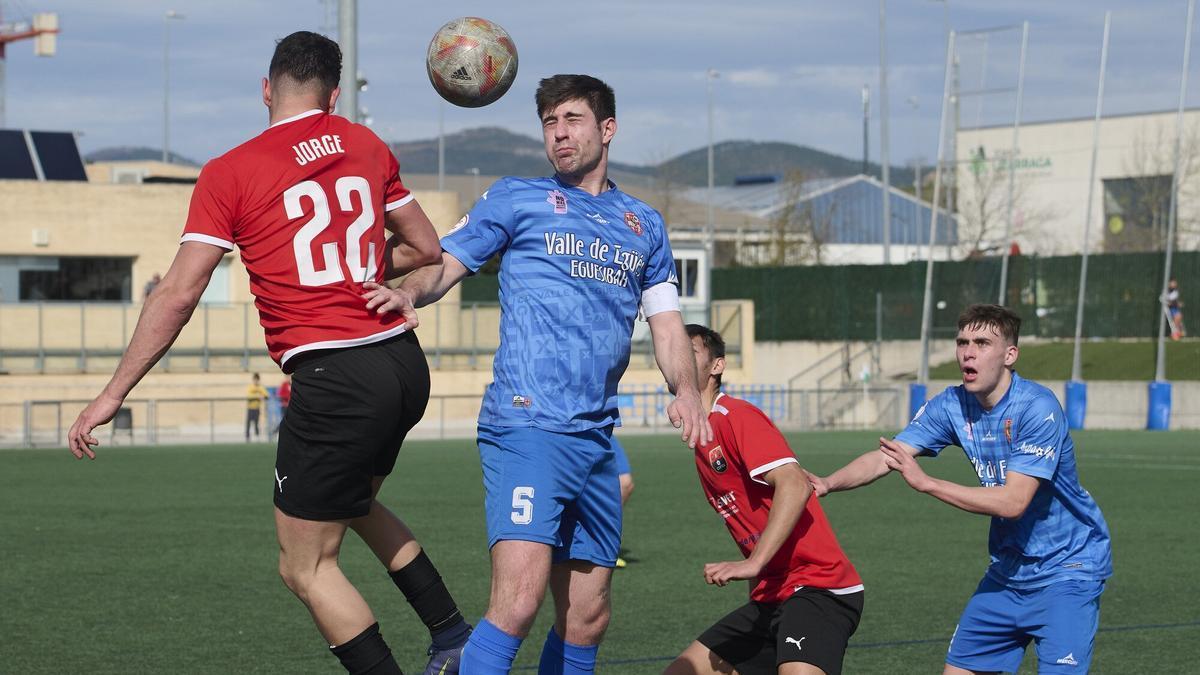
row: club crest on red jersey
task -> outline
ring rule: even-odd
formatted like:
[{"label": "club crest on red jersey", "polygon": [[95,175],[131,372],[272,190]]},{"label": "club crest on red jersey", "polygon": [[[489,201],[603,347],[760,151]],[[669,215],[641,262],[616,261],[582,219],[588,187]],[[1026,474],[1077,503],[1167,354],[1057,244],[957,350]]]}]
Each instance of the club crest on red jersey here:
[{"label": "club crest on red jersey", "polygon": [[721,446],[718,445],[709,451],[709,462],[712,469],[718,473],[723,473],[727,470],[728,465]]},{"label": "club crest on red jersey", "polygon": [[547,202],[553,206],[554,213],[559,215],[567,213],[567,200],[565,194],[558,190],[548,191]]},{"label": "club crest on red jersey", "polygon": [[637,235],[641,236],[643,232],[643,228],[637,215],[632,212],[625,212],[624,217],[625,224],[629,227],[629,229]]}]

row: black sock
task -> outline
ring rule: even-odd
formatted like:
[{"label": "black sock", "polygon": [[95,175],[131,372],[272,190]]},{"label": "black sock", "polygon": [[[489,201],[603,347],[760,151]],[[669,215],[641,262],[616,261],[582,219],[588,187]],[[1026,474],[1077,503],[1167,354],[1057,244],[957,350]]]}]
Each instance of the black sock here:
[{"label": "black sock", "polygon": [[[429,630],[437,643],[445,635],[455,636],[464,631],[465,623],[455,603],[438,572],[424,551],[421,551],[415,559],[400,570],[389,572],[389,575]],[[443,648],[454,647],[458,644],[438,644]],[[453,639],[448,642],[457,642]]]},{"label": "black sock", "polygon": [[403,675],[401,671],[379,631],[379,623],[374,623],[360,634],[342,645],[329,648],[351,675]]}]

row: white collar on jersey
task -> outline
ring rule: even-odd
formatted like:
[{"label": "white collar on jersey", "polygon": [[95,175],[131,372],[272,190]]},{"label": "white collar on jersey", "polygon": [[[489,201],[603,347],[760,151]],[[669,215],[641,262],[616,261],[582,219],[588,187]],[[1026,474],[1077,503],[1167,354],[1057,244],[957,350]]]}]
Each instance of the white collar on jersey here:
[{"label": "white collar on jersey", "polygon": [[323,113],[325,111],[318,109],[312,109],[302,113],[280,120],[270,125],[268,128],[272,128],[314,115]]},{"label": "white collar on jersey", "polygon": [[723,391],[718,393],[717,397],[714,400],[712,408],[709,412],[723,412],[728,409],[726,409],[722,406],[718,405],[718,401],[723,397],[727,395]]}]

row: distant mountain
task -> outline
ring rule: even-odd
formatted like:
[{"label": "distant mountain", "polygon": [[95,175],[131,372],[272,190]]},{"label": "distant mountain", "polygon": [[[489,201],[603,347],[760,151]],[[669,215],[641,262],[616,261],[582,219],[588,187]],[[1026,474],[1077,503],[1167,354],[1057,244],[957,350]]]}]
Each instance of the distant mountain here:
[{"label": "distant mountain", "polygon": [[[792,171],[804,172],[806,178],[851,176],[862,173],[861,161],[817,150],[809,147],[779,142],[725,141],[714,145],[714,184],[719,185],[732,185],[735,178],[743,176],[784,175]],[[664,162],[658,172],[674,182],[697,186],[707,185],[707,146],[683,154]],[[910,186],[915,175],[912,169],[893,166],[889,174],[889,182],[895,186]],[[870,163],[868,167],[870,175],[881,179],[881,165]]]},{"label": "distant mountain", "polygon": [[[117,147],[103,148],[84,155],[85,162],[136,161],[159,161],[162,157],[162,150],[158,148],[136,146],[121,146]],[[192,159],[170,152],[171,163],[189,166],[200,166]]]},{"label": "distant mountain", "polygon": [[[861,161],[797,145],[779,142],[741,141],[723,141],[714,146],[714,180],[716,185],[729,185],[740,176],[782,175],[798,170],[808,178],[852,176],[861,173]],[[481,127],[445,135],[446,174],[463,175],[475,168],[484,176],[545,176],[550,169],[541,140],[497,127]],[[684,185],[702,186],[707,184],[707,147],[702,147],[674,157],[654,167],[610,162],[610,170],[619,183],[649,183],[657,178]],[[402,174],[437,174],[437,138],[388,144],[400,160]],[[162,152],[156,148],[123,146],[97,150],[86,155],[85,161],[159,160]],[[913,170],[894,166],[889,174],[893,186],[909,186],[913,179]],[[197,167],[191,159],[172,153],[172,162]],[[878,178],[882,168],[877,164],[869,164],[870,174]]]},{"label": "distant mountain", "polygon": [[[777,142],[726,141],[714,145],[714,180],[717,185],[730,185],[738,176],[773,174],[783,175],[793,170],[803,171],[809,178],[850,176],[862,173],[860,161],[793,144]],[[465,174],[474,167],[483,175],[499,176],[504,175],[533,176],[545,175],[549,168],[541,140],[495,127],[483,127],[447,134],[445,138],[446,174]],[[610,163],[610,171],[628,181],[631,177],[648,181],[658,177],[668,178],[671,182],[697,186],[707,185],[707,148],[703,147],[675,157],[657,166]],[[437,138],[406,142],[390,143],[400,162],[403,174],[433,174],[437,172]],[[905,186],[912,184],[913,170],[894,166],[889,174],[892,185]],[[879,177],[882,169],[879,164],[869,164],[871,175]]]},{"label": "distant mountain", "polygon": [[[551,169],[541,140],[496,127],[482,127],[446,134],[444,141],[445,170],[447,174],[466,174],[471,169],[478,169],[481,175],[490,176],[514,175],[519,176],[545,176]],[[438,147],[437,138],[407,142],[394,142],[389,145],[400,161],[402,174],[436,174],[438,166]],[[651,168],[612,162],[610,166],[611,171],[637,174],[650,174]]]}]

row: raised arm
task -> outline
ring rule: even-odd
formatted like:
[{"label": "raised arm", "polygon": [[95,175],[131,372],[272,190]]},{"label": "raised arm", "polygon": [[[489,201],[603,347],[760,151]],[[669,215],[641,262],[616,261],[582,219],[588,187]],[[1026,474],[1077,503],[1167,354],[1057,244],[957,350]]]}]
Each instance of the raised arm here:
[{"label": "raised arm", "polygon": [[787,463],[762,474],[762,478],[774,491],[766,525],[750,557],[741,561],[710,563],[705,565],[704,574],[707,583],[723,586],[733,580],[755,578],[776,554],[793,531],[798,523],[813,489],[806,478],[806,473],[795,463]]},{"label": "raised arm", "polygon": [[647,318],[651,330],[656,361],[670,390],[676,397],[667,407],[668,416],[674,426],[682,429],[682,439],[692,448],[709,443],[713,435],[698,391],[695,357],[691,342],[684,327],[681,314],[678,310],[654,313]]},{"label": "raised arm", "polygon": [[210,280],[213,271],[226,251],[210,244],[188,241],[182,243],[170,268],[159,284],[146,300],[129,344],[122,357],[113,376],[97,398],[90,403],[71,426],[67,436],[69,448],[77,458],[88,457],[94,459],[95,454],[91,447],[99,444],[90,431],[112,419],[129,393],[166,352],[190,318]]}]

